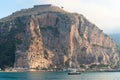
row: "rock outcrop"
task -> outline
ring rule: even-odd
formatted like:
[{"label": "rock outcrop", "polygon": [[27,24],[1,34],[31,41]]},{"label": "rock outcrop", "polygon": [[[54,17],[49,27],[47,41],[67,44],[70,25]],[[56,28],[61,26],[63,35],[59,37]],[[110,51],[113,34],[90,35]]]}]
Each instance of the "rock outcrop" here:
[{"label": "rock outcrop", "polygon": [[[10,61],[12,57],[13,59],[10,66],[28,68],[53,68],[58,67],[56,68],[71,67],[80,67],[81,64],[87,64],[85,65],[96,64],[103,64],[112,66],[116,66],[118,64],[119,60],[119,56],[114,41],[95,25],[89,22],[83,15],[75,13],[71,13],[67,12],[62,9],[61,8],[50,5],[39,5],[41,6],[36,6],[33,8],[22,10],[15,13],[7,17],[0,20],[0,50],[1,54],[5,54],[6,59]],[[6,49],[2,50],[2,45],[6,45]],[[8,56],[15,55],[10,58],[6,58],[8,57],[7,52],[10,55]],[[10,51],[7,49],[12,48],[12,53],[9,53]],[[4,61],[5,60],[1,61],[0,62],[1,65]],[[8,63],[3,65],[8,66]],[[11,45],[7,45],[5,44],[10,44]]]}]

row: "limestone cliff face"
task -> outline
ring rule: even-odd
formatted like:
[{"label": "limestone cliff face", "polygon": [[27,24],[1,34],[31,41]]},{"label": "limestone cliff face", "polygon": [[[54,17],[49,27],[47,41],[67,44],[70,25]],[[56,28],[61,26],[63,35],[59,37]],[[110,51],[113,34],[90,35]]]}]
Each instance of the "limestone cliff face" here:
[{"label": "limestone cliff face", "polygon": [[[59,8],[54,6],[48,5],[47,6],[43,5],[44,6],[37,6],[33,8],[26,10],[17,12],[10,16],[0,20],[0,41],[1,45],[8,44],[8,42],[12,42],[15,47],[13,51],[13,55],[15,55],[15,60],[13,60],[14,67],[18,67],[39,68],[49,68],[60,67],[58,68],[65,67],[80,67],[81,64],[89,64],[87,65],[94,64],[105,64],[114,66],[118,64],[119,58],[118,51],[117,53],[116,45],[112,39],[110,37],[103,33],[103,31],[101,30],[93,24],[91,23],[82,15],[74,13],[69,13]],[[1,47],[0,47],[1,50],[3,48]]]}]

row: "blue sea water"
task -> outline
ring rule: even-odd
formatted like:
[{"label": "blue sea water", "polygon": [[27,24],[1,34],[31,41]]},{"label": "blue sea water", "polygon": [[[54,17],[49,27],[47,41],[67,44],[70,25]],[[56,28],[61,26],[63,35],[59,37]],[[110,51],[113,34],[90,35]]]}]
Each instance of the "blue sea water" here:
[{"label": "blue sea water", "polygon": [[85,72],[79,75],[69,75],[65,72],[0,72],[0,80],[120,80],[120,72]]}]

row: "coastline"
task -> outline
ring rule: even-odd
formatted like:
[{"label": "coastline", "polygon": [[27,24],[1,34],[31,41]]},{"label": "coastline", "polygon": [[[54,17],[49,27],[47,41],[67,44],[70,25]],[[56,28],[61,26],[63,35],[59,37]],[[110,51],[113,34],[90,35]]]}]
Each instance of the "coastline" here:
[{"label": "coastline", "polygon": [[[35,70],[31,69],[33,70],[1,70],[0,72],[67,72],[69,71],[59,70]],[[120,70],[116,69],[107,70],[103,70],[99,69],[100,70],[86,70],[82,71],[84,70],[78,71],[76,72],[120,72]]]}]

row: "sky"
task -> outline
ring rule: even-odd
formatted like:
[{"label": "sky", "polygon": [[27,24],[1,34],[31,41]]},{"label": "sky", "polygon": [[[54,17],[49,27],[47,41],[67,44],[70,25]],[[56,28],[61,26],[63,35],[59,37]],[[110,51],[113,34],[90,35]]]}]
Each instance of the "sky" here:
[{"label": "sky", "polygon": [[88,20],[96,25],[106,33],[108,34],[115,33],[120,33],[120,0],[1,0],[0,3],[0,18],[2,18],[11,14],[14,12],[19,10],[33,7],[33,5],[48,4],[52,4],[60,7],[63,6],[65,10],[69,11],[70,12],[76,12],[80,14],[83,14]]}]

